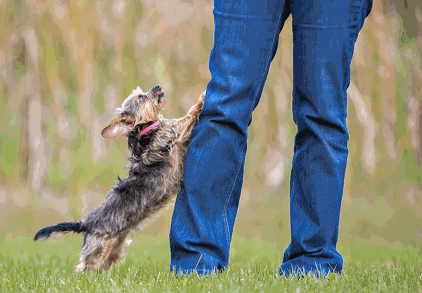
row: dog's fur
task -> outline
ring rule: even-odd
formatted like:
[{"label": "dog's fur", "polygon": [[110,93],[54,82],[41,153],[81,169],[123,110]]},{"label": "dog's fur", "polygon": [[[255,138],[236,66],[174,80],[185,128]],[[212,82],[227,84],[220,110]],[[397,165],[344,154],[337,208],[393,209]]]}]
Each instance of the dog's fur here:
[{"label": "dog's fur", "polygon": [[[80,273],[93,269],[99,271],[108,270],[111,265],[125,256],[126,237],[131,230],[135,228],[143,221],[168,204],[170,200],[180,189],[182,184],[184,160],[192,128],[197,120],[203,104],[205,93],[202,93],[197,103],[191,107],[186,116],[179,119],[166,119],[158,113],[163,108],[166,99],[160,86],[155,86],[145,93],[138,87],[126,98],[121,107],[117,109],[117,115],[102,132],[104,138],[114,139],[126,134],[128,141],[128,146],[131,152],[128,161],[129,176],[123,180],[119,178],[114,188],[110,191],[103,204],[89,213],[83,221],[62,223],[44,228],[37,232],[34,239],[47,238],[53,234],[70,232],[77,233],[84,233],[83,245],[76,271]],[[139,135],[141,131],[158,120],[162,123],[141,136]]]}]

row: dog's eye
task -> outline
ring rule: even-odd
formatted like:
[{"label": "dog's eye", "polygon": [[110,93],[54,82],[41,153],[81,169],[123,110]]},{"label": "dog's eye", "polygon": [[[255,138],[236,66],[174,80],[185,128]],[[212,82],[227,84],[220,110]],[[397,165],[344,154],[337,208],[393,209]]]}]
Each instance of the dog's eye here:
[{"label": "dog's eye", "polygon": [[140,95],[138,97],[140,102],[144,101],[145,97],[146,96]]}]

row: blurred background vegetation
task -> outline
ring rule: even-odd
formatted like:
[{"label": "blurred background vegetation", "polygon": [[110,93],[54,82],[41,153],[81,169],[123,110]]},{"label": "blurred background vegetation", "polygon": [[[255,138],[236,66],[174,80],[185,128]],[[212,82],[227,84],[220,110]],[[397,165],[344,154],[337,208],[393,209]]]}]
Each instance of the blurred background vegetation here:
[{"label": "blurred background vegetation", "polygon": [[[1,226],[0,237],[32,236],[40,227],[60,221],[79,219],[103,201],[118,176],[126,176],[126,158],[128,154],[125,140],[105,141],[99,133],[111,118],[115,109],[137,84],[145,89],[157,84],[163,85],[168,95],[165,117],[179,117],[193,104],[209,80],[208,59],[213,41],[212,1],[175,0],[171,1],[135,0],[94,1],[80,0],[2,0],[0,4],[0,219]],[[409,0],[409,8],[405,10],[403,0],[374,0],[374,7],[357,41],[352,67],[352,80],[349,90],[349,113],[350,149],[343,202],[339,247],[357,246],[410,245],[420,247],[422,242],[422,5],[420,0]],[[243,191],[235,231],[235,235],[277,242],[282,250],[290,240],[289,207],[289,181],[295,128],[291,113],[292,71],[292,35],[290,18],[282,31],[277,55],[273,61],[261,102],[255,111],[250,133]],[[143,232],[152,235],[168,233],[172,211],[168,210],[157,220]]]}]

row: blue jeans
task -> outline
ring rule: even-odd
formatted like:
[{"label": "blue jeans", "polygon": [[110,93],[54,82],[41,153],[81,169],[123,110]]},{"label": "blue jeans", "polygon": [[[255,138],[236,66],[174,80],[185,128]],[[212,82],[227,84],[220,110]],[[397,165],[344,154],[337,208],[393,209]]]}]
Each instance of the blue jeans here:
[{"label": "blue jeans", "polygon": [[179,273],[188,274],[194,271],[201,274],[223,270],[228,265],[230,244],[241,191],[248,133],[247,129],[252,119],[252,113],[259,101],[271,62],[276,52],[279,34],[288,16],[293,15],[293,119],[298,128],[295,140],[290,189],[291,241],[284,253],[283,261],[279,268],[280,275],[288,275],[293,271],[308,272],[341,273],[343,265],[342,257],[336,249],[339,230],[339,220],[348,150],[348,131],[346,126],[347,106],[347,90],[350,80],[350,65],[357,36],[372,6],[372,0],[238,0],[214,0],[215,35],[209,63],[212,78],[207,86],[205,102],[199,120],[193,130],[185,164],[184,185],[177,197],[173,214],[170,235],[171,260],[170,269]]}]

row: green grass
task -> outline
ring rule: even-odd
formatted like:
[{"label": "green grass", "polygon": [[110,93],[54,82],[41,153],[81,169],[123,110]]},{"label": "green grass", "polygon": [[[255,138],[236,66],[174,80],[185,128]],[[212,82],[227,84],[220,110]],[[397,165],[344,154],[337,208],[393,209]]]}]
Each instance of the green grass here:
[{"label": "green grass", "polygon": [[378,252],[378,248],[356,248],[349,254],[357,257],[358,261],[346,260],[343,275],[338,277],[333,275],[326,279],[318,279],[311,277],[299,279],[293,277],[285,278],[277,276],[277,268],[282,258],[283,248],[271,242],[235,237],[232,247],[232,254],[229,268],[222,274],[205,277],[191,276],[177,278],[168,270],[169,260],[169,251],[168,242],[165,236],[156,237],[141,235],[137,235],[134,242],[128,249],[128,255],[125,261],[103,274],[92,272],[82,275],[75,275],[73,271],[78,259],[77,255],[81,245],[81,237],[66,237],[56,240],[34,242],[29,238],[14,239],[10,238],[2,239],[0,246],[0,292],[240,292],[244,293],[249,292],[422,292],[422,270],[421,249],[402,246],[396,250],[382,249],[379,257],[374,260]]}]

